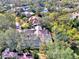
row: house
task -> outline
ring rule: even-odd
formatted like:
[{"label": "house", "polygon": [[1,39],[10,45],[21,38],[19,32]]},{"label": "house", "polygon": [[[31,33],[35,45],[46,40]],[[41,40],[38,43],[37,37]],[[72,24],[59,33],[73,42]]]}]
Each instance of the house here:
[{"label": "house", "polygon": [[27,46],[28,47],[35,48],[39,48],[41,43],[42,42],[46,42],[47,43],[50,39],[51,41],[51,35],[49,31],[45,28],[42,28],[40,20],[41,20],[40,17],[39,17],[36,15],[31,17],[28,19],[29,23],[30,21],[32,25],[30,26],[34,26],[32,28],[28,29],[23,29],[21,32],[21,33],[24,38],[25,39],[23,39]]}]

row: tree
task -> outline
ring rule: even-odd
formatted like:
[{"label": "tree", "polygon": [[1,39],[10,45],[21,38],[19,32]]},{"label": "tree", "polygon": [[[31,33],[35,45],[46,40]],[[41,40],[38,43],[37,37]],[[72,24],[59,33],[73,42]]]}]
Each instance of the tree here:
[{"label": "tree", "polygon": [[0,30],[6,30],[10,28],[11,26],[11,28],[15,28],[15,17],[8,13],[9,14],[1,14],[0,17]]},{"label": "tree", "polygon": [[63,42],[59,41],[55,41],[54,43],[50,43],[52,42],[48,43],[47,48],[49,50],[45,51],[48,53],[46,53],[48,57],[48,59],[75,59],[74,56],[73,52],[68,46],[67,44],[66,46],[66,43],[62,41]]},{"label": "tree", "polygon": [[6,30],[4,34],[6,36],[4,36],[6,41],[5,42],[7,46],[5,47],[8,47],[12,50],[16,48],[17,46],[16,38],[16,34],[17,32],[13,29],[9,29],[7,30]]},{"label": "tree", "polygon": [[4,42],[6,42],[4,32],[0,31],[0,54],[3,48],[4,49],[6,47],[6,43]]}]

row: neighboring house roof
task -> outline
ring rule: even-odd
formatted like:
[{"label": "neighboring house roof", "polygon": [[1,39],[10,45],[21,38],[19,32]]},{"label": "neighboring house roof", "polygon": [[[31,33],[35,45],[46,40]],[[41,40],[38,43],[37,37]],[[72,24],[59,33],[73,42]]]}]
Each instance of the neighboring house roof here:
[{"label": "neighboring house roof", "polygon": [[[39,37],[35,35],[35,31],[37,30],[34,29],[25,29],[27,30],[23,30],[25,31],[21,33],[24,35],[26,41],[30,43],[25,43],[31,47],[38,48],[40,47],[41,41],[45,41],[47,43],[50,39],[51,41],[51,34],[49,33],[47,33],[46,29],[45,31],[43,30],[38,30],[40,31],[36,33],[40,36]],[[31,46],[31,44],[32,44],[32,45]]]}]

